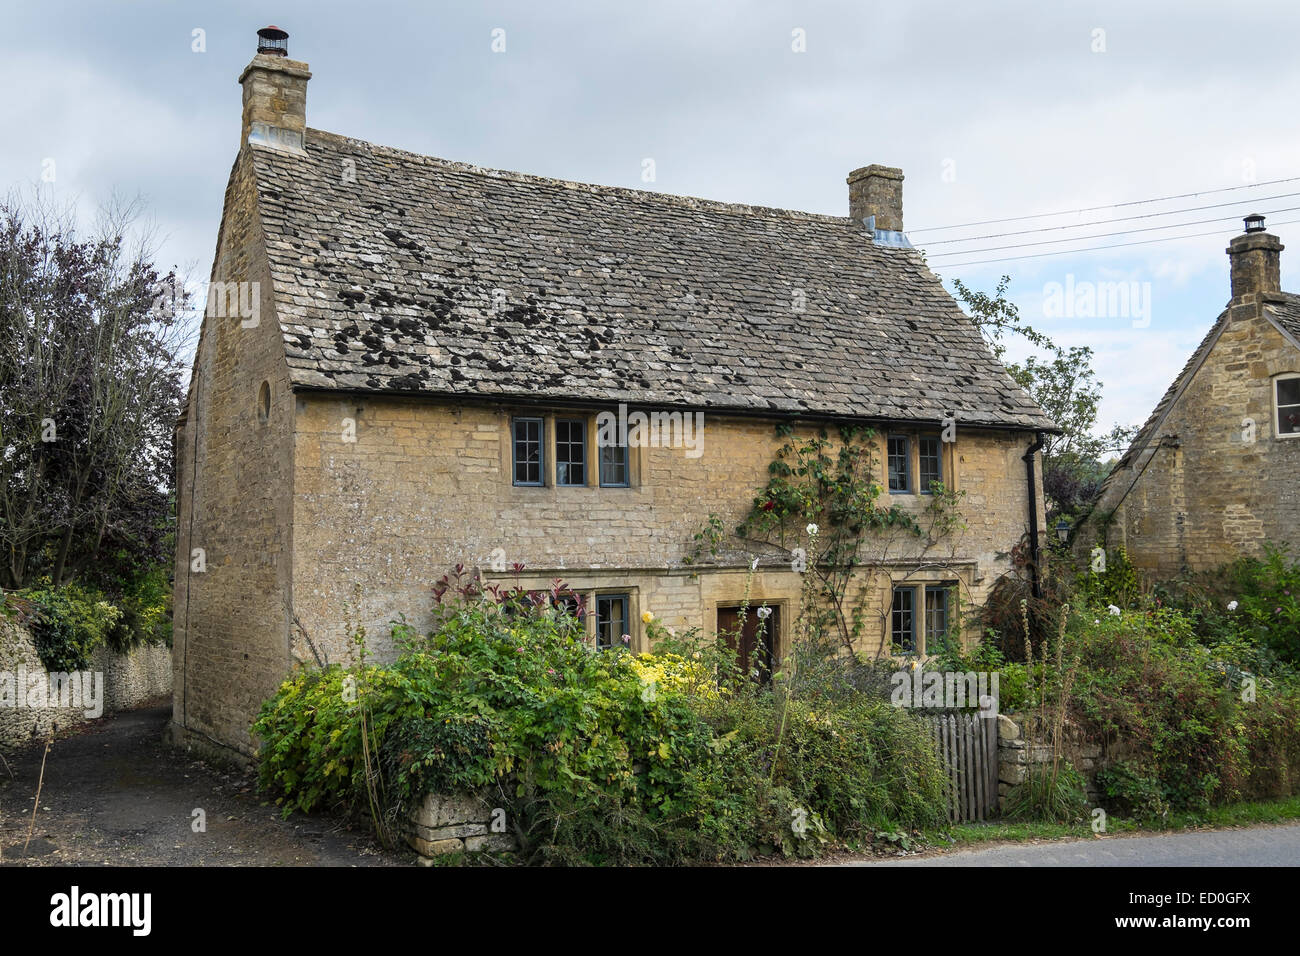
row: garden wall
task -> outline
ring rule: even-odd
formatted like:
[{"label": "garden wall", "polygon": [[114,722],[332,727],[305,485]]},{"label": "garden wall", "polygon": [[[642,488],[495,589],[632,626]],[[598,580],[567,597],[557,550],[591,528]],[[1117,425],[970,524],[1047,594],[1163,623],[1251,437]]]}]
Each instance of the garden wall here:
[{"label": "garden wall", "polygon": [[[30,633],[15,622],[0,618],[0,747],[17,747],[44,737],[56,721],[61,728],[88,722],[96,718],[86,716],[86,706],[40,705],[49,682]],[[89,688],[102,688],[101,702],[104,715],[131,707],[146,701],[170,695],[172,688],[171,649],[164,645],[140,645],[123,655],[102,646],[92,653],[88,672],[93,683]],[[35,701],[30,696],[32,685],[41,688]],[[20,677],[27,687],[20,687]]]},{"label": "garden wall", "polygon": [[420,806],[410,813],[405,834],[408,845],[418,853],[422,865],[444,854],[459,852],[514,851],[518,845],[507,829],[504,810],[494,807],[494,801],[484,796],[426,794]]},{"label": "garden wall", "polygon": [[[998,780],[999,808],[1005,807],[1006,798],[1012,787],[1024,780],[1030,767],[1042,764],[1050,765],[1053,752],[1047,727],[1040,727],[1038,714],[1016,715],[999,714],[998,719]],[[1096,781],[1096,772],[1105,765],[1107,757],[1104,746],[1085,739],[1078,726],[1066,723],[1061,753],[1085,779],[1088,802],[1095,807],[1101,796]]]}]

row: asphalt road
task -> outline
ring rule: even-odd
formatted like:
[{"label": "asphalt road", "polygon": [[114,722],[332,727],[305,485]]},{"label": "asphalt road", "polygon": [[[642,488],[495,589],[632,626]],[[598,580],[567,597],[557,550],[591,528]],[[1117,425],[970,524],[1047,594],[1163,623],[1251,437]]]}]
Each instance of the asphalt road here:
[{"label": "asphalt road", "polygon": [[949,852],[936,856],[873,861],[856,861],[848,865],[889,866],[994,867],[1071,866],[1151,867],[1156,866],[1219,867],[1226,866],[1267,867],[1300,865],[1300,823],[1240,829],[1174,833],[1157,835],[1103,837],[1098,839],[1032,844],[1008,844],[978,849]]}]

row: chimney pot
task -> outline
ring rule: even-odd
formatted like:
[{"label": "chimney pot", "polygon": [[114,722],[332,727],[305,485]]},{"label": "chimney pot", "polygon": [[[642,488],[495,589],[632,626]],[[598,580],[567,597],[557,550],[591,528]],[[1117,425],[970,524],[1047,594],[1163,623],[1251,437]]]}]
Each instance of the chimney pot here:
[{"label": "chimney pot", "polygon": [[903,228],[902,199],[903,171],[898,168],[873,164],[855,170],[849,174],[846,181],[849,187],[850,217],[860,222],[874,215],[876,229],[901,232]]},{"label": "chimney pot", "polygon": [[288,34],[273,24],[256,31],[259,38],[257,54],[263,54],[281,56],[288,56],[287,45]]}]

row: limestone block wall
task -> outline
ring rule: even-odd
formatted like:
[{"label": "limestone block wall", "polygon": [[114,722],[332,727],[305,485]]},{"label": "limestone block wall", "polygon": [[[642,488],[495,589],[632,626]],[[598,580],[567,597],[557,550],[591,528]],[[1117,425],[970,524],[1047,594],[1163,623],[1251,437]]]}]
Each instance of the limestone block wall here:
[{"label": "limestone block wall", "polygon": [[[103,711],[105,715],[170,695],[172,687],[171,649],[163,645],[146,644],[134,648],[126,654],[118,654],[103,646],[92,653],[88,669],[91,674],[102,675]],[[57,706],[29,706],[29,700],[10,699],[4,689],[0,689],[0,747],[18,747],[44,738],[55,723],[62,729],[86,723],[93,719],[86,716],[84,708]],[[16,695],[20,673],[29,681],[38,680],[47,686],[48,677],[29,632],[15,622],[0,617],[0,682],[11,681]]]},{"label": "limestone block wall", "polygon": [[291,518],[293,401],[257,209],[249,146],[240,151],[227,190],[223,225],[212,275],[214,282],[245,283],[243,297],[258,304],[257,316],[207,314],[204,318],[185,416],[177,435],[178,508],[174,614],[175,688],[173,728],[179,740],[216,741],[247,756],[255,752],[248,728],[262,700],[271,695],[288,671],[291,612]]},{"label": "limestone block wall", "polygon": [[419,806],[414,808],[406,822],[405,838],[407,843],[425,861],[448,853],[459,852],[514,851],[518,845],[509,828],[505,813],[488,794],[454,795],[426,794]]},{"label": "limestone block wall", "polygon": [[[1039,725],[1037,714],[1015,715],[999,714],[998,719],[998,780],[999,806],[1004,808],[1007,796],[1014,786],[1024,781],[1032,767],[1051,766],[1053,751],[1047,729]],[[1085,739],[1077,727],[1067,724],[1061,753],[1084,778],[1089,805],[1097,806],[1101,795],[1096,783],[1096,773],[1106,765],[1106,751],[1101,744]]]},{"label": "limestone block wall", "polygon": [[[730,531],[747,515],[779,444],[772,422],[707,416],[702,455],[689,458],[681,448],[633,448],[632,488],[516,487],[511,482],[510,420],[513,414],[554,417],[554,413],[501,405],[449,405],[372,396],[342,398],[299,393],[295,417],[293,501],[294,609],[315,644],[335,660],[347,659],[345,604],[367,629],[372,649],[385,656],[388,623],[402,614],[418,628],[428,626],[431,583],[456,564],[489,569],[494,553],[508,564],[525,564],[522,585],[538,588],[558,578],[579,589],[615,591],[632,595],[634,649],[646,649],[639,614],[648,610],[669,626],[713,628],[718,605],[740,603],[752,555],[732,552],[712,566],[687,566],[693,536],[714,513]],[[916,572],[919,551],[915,542],[899,537],[888,556],[901,575],[911,570],[919,580],[960,580],[966,602],[979,604],[1000,573],[1010,568],[1009,552],[1026,531],[1028,506],[1023,455],[1031,436],[971,430],[960,434],[947,457],[948,484],[966,492],[962,508],[968,527],[929,552],[927,569]],[[760,564],[750,596],[796,610],[803,578],[775,557]],[[930,500],[927,495],[890,495],[886,501],[921,515]],[[887,581],[869,581],[882,601],[888,598]],[[597,409],[561,413],[595,418]],[[884,483],[884,454],[879,448],[880,482]],[[512,584],[510,572],[488,576]],[[865,650],[879,649],[879,636]]]}]

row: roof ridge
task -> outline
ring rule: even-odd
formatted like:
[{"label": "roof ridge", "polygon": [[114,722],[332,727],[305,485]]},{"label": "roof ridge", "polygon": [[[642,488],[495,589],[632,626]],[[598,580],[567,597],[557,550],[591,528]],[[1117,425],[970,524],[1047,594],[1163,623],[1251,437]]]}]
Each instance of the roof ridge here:
[{"label": "roof ridge", "polygon": [[306,142],[309,155],[312,137],[325,137],[338,143],[352,144],[381,154],[392,154],[447,169],[498,179],[584,190],[591,193],[667,202],[694,208],[748,215],[765,215],[844,225],[854,224],[853,218],[792,209],[737,203],[665,192],[563,179],[452,160],[376,143],[322,130],[308,128]]}]

